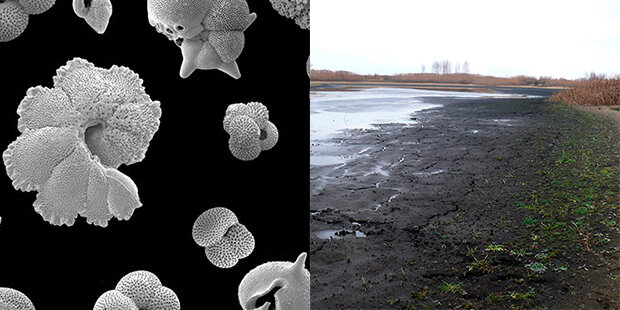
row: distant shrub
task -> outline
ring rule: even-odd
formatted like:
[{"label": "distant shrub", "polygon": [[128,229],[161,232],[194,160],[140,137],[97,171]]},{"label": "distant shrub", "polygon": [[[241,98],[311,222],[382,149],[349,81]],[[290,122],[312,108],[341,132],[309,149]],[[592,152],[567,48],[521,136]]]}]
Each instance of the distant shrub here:
[{"label": "distant shrub", "polygon": [[581,82],[575,87],[571,89],[555,93],[549,100],[560,102],[571,105],[581,105],[596,106],[601,105],[605,106],[620,105],[620,77],[617,77],[609,79],[594,79]]}]

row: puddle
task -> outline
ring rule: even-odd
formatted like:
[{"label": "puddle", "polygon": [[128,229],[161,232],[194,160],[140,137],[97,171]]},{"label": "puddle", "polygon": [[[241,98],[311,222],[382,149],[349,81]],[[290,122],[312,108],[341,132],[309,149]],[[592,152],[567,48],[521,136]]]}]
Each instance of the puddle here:
[{"label": "puddle", "polygon": [[371,149],[371,147],[366,147],[368,148],[365,148],[358,152],[358,154],[362,154]]},{"label": "puddle", "polygon": [[364,176],[368,176],[373,174],[377,174],[383,176],[389,176],[389,172],[387,170],[383,169],[384,165],[379,166],[378,164],[373,170],[364,174]]},{"label": "puddle", "polygon": [[[400,197],[400,193],[392,195],[391,195],[386,202],[387,203],[391,203],[393,199],[397,198],[399,195]],[[373,211],[378,211],[383,205],[382,203],[378,203],[373,207],[370,209]]]},{"label": "puddle", "polygon": [[401,194],[397,194],[390,196],[390,197],[387,202],[389,203],[393,202],[391,201],[400,195]]},{"label": "puddle", "polygon": [[356,230],[355,231],[344,229],[339,230],[333,229],[328,229],[330,230],[325,230],[319,231],[314,233],[317,238],[322,239],[342,239],[346,236],[349,235],[353,235],[356,237],[361,238],[368,237],[363,232]]},{"label": "puddle", "polygon": [[498,124],[500,124],[506,126],[510,126],[514,125],[515,120],[511,119],[493,119],[493,123]]},{"label": "puddle", "polygon": [[378,211],[379,209],[380,207],[381,209],[382,205],[381,203],[377,203],[374,208],[371,209],[374,211]]},{"label": "puddle", "polygon": [[313,166],[329,166],[345,164],[346,162],[344,158],[340,156],[320,155],[311,155],[310,158],[310,165]]},{"label": "puddle", "polygon": [[430,172],[421,172],[411,173],[414,175],[423,175],[425,176],[434,175],[445,172],[443,169],[439,169],[441,170],[438,170]]}]

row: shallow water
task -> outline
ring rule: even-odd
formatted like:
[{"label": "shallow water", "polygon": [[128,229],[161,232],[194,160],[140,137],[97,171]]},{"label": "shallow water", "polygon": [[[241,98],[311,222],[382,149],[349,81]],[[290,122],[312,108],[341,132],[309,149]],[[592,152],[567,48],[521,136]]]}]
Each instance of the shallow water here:
[{"label": "shallow water", "polygon": [[[474,98],[491,97],[507,97],[515,95],[508,94],[468,93],[397,88],[372,88],[354,92],[348,91],[311,92],[310,101],[310,144],[311,149],[310,160],[310,166],[326,166],[343,164],[352,159],[367,152],[371,148],[365,148],[352,154],[342,153],[342,148],[326,144],[329,139],[338,138],[347,130],[366,130],[375,128],[375,125],[388,123],[395,124],[411,125],[417,123],[412,118],[412,114],[427,109],[440,107],[441,104],[423,102],[423,98],[427,100],[434,97]],[[496,122],[508,125],[510,121],[501,119]],[[374,173],[383,173],[380,168]]]},{"label": "shallow water", "polygon": [[311,141],[323,140],[331,137],[339,131],[350,129],[373,129],[373,124],[390,123],[411,123],[410,114],[421,110],[441,106],[437,104],[422,103],[421,96],[430,96],[429,92],[407,89],[385,88],[375,88],[354,92],[312,92],[310,100],[310,123]]},{"label": "shallow water", "polygon": [[345,158],[341,157],[342,156],[320,155],[310,156],[310,165],[317,166],[332,166],[342,164],[346,162]]},{"label": "shallow water", "polygon": [[[325,230],[319,231],[314,233],[317,238],[322,239],[343,239],[344,237],[345,236],[349,235],[353,235],[356,237],[361,238],[368,237],[363,232],[356,230],[355,231],[347,230],[327,229],[329,230]],[[345,232],[347,233],[342,233]]]}]

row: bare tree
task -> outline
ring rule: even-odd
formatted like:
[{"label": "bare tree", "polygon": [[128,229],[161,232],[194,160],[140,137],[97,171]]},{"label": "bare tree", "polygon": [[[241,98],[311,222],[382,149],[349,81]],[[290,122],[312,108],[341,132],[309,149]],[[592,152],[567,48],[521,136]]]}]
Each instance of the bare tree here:
[{"label": "bare tree", "polygon": [[447,74],[451,73],[451,65],[450,61],[446,60],[443,60],[440,65],[442,75],[443,74]]},{"label": "bare tree", "polygon": [[441,66],[439,62],[438,61],[434,61],[432,67],[432,73],[438,74],[441,73]]},{"label": "bare tree", "polygon": [[459,73],[460,71],[460,64],[458,61],[455,65],[454,69],[454,73]]},{"label": "bare tree", "polygon": [[462,70],[465,73],[469,73],[469,69],[470,70],[468,61],[466,61],[463,63]]},{"label": "bare tree", "polygon": [[426,71],[426,67],[423,63],[421,66],[421,73],[425,73]]}]

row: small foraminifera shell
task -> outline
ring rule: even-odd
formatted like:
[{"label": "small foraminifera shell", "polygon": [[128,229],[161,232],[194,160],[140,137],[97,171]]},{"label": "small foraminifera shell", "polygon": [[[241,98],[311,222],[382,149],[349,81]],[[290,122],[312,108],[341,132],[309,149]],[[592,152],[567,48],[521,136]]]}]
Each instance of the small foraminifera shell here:
[{"label": "small foraminifera shell", "polygon": [[238,292],[239,302],[244,310],[250,310],[259,309],[263,310],[270,309],[303,310],[310,310],[310,273],[304,266],[307,254],[302,252],[294,263],[278,261],[265,263],[253,269],[244,276],[239,286]]}]

